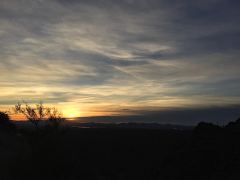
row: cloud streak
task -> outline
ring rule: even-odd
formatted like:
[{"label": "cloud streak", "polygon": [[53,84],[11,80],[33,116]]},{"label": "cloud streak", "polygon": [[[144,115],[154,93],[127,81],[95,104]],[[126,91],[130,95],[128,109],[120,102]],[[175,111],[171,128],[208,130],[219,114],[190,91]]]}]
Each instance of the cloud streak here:
[{"label": "cloud streak", "polygon": [[148,109],[190,107],[226,106],[239,104],[240,93],[236,90],[240,88],[239,55],[239,19],[238,2],[231,2],[226,0],[193,2],[185,1],[167,1],[147,0],[99,1],[53,0],[49,1],[45,0],[15,0],[9,1],[0,1],[0,75],[1,101],[2,107],[6,107],[21,99],[30,99],[36,101],[43,99],[48,103],[54,103],[60,107],[69,106],[91,115],[94,111],[99,112],[120,111],[125,108],[134,110],[144,108]]}]

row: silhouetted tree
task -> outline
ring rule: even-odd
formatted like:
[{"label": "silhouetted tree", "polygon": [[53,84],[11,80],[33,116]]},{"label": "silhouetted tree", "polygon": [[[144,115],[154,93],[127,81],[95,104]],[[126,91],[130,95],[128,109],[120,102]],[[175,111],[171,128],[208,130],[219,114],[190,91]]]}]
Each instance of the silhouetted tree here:
[{"label": "silhouetted tree", "polygon": [[59,109],[53,108],[48,108],[48,119],[47,117],[48,125],[49,125],[55,128],[58,128],[64,121],[64,117],[63,119],[62,114],[57,110]]},{"label": "silhouetted tree", "polygon": [[14,128],[15,126],[14,125],[10,120],[10,118],[8,114],[6,113],[8,112],[1,112],[0,110],[0,126],[6,128],[10,129],[8,128]]},{"label": "silhouetted tree", "polygon": [[16,104],[14,109],[15,113],[19,113],[24,115],[37,129],[38,127],[40,122],[45,120],[49,122],[49,124],[56,126],[59,126],[60,124],[64,119],[63,119],[61,114],[56,108],[46,107],[40,102],[41,103],[34,105],[36,106],[32,106],[27,103],[24,103],[24,105],[20,103],[18,103]]},{"label": "silhouetted tree", "polygon": [[202,139],[200,140],[206,139],[204,140],[209,140],[217,138],[222,132],[222,127],[219,126],[212,123],[202,122],[200,122],[195,128],[193,134],[193,138],[194,136],[195,140],[199,139],[198,140]]},{"label": "silhouetted tree", "polygon": [[229,122],[225,127],[226,129],[234,131],[240,131],[240,118],[237,119],[237,120],[233,122],[234,121]]},{"label": "silhouetted tree", "polygon": [[9,115],[5,112],[0,112],[0,124],[8,124],[10,121]]}]

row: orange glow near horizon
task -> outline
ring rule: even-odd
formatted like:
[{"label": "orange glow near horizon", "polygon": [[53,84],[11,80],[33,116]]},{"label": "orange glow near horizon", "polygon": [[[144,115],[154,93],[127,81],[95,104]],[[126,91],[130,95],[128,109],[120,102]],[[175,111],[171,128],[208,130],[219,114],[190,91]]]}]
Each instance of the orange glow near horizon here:
[{"label": "orange glow near horizon", "polygon": [[81,112],[77,110],[73,109],[66,109],[62,111],[64,117],[67,118],[75,118],[80,116],[81,114]]},{"label": "orange glow near horizon", "polygon": [[10,115],[10,119],[14,121],[23,121],[27,120],[25,116],[23,115],[17,114],[13,114],[15,115]]},{"label": "orange glow near horizon", "polygon": [[[61,113],[63,117],[63,118],[67,118],[69,120],[74,120],[75,118],[82,117],[86,117],[103,116],[111,116],[115,114],[110,112],[105,112],[104,110],[94,109],[87,109],[81,110],[77,107],[65,106],[56,106],[57,108]],[[27,120],[25,116],[22,114],[16,114],[10,113],[10,116],[11,120],[16,121],[25,121]],[[2,111],[11,112],[13,112],[12,111],[4,109],[4,111],[2,108]],[[47,104],[46,106],[50,107],[54,107]]]}]

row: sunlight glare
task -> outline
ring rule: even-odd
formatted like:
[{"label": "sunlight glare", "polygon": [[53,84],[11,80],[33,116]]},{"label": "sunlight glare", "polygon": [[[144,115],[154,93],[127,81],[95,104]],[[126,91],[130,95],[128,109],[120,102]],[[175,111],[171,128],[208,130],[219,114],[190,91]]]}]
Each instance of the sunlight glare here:
[{"label": "sunlight glare", "polygon": [[78,110],[74,109],[65,109],[67,110],[63,110],[63,113],[64,117],[69,118],[75,118],[80,116],[80,112]]}]

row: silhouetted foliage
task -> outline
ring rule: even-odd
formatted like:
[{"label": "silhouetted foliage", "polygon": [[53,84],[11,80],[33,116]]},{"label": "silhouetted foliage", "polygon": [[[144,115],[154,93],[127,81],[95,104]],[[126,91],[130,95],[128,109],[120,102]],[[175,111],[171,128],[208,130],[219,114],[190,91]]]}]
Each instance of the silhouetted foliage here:
[{"label": "silhouetted foliage", "polygon": [[47,109],[45,109],[42,103],[36,104],[36,106],[34,107],[31,106],[27,103],[26,102],[23,106],[21,103],[19,103],[15,105],[15,113],[20,113],[24,115],[29,121],[37,127],[38,127],[39,122],[43,121],[45,117],[47,114]]},{"label": "silhouetted foliage", "polygon": [[221,133],[222,128],[217,125],[212,124],[212,123],[201,122],[195,127],[194,132],[194,137],[199,139],[199,138],[203,139],[204,138],[208,139],[212,138],[216,138],[214,137],[217,136]]},{"label": "silhouetted foliage", "polygon": [[6,130],[12,130],[16,127],[15,126],[10,120],[10,118],[8,114],[6,113],[8,112],[1,112],[0,110],[0,127],[5,129]]},{"label": "silhouetted foliage", "polygon": [[49,125],[55,128],[59,128],[62,123],[63,123],[65,119],[63,118],[61,113],[55,108],[48,108],[48,116],[47,120]]},{"label": "silhouetted foliage", "polygon": [[240,118],[238,119],[237,120],[233,122],[230,122],[224,127],[230,131],[235,132],[240,132]]},{"label": "silhouetted foliage", "polygon": [[56,127],[59,127],[60,125],[64,120],[62,117],[62,115],[54,106],[53,108],[44,106],[43,103],[36,104],[35,106],[32,106],[27,103],[24,103],[24,105],[20,103],[18,103],[15,105],[14,112],[16,113],[20,113],[24,115],[37,129],[38,127],[40,122],[45,121],[43,120],[48,121],[49,125]]},{"label": "silhouetted foliage", "polygon": [[5,124],[3,125],[8,124],[10,123],[10,119],[8,114],[5,112],[0,112],[0,124]]}]

